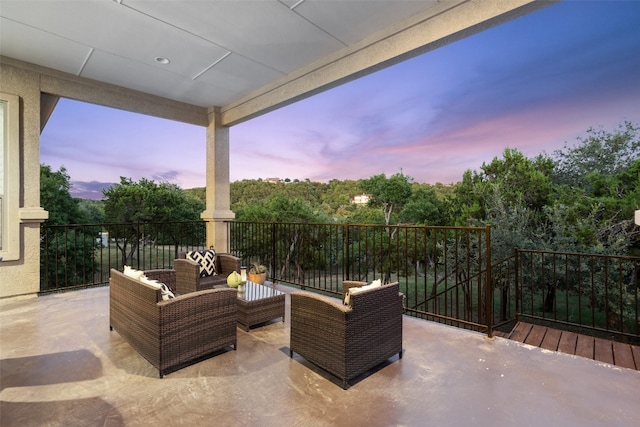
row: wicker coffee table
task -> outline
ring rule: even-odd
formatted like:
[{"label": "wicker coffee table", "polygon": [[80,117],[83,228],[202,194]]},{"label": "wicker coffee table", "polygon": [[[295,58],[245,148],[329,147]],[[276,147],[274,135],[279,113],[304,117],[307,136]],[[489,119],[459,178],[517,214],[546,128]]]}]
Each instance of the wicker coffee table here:
[{"label": "wicker coffee table", "polygon": [[285,321],[285,293],[279,291],[272,287],[261,285],[251,282],[246,282],[244,292],[238,292],[237,321],[247,332],[253,326],[280,317]]}]

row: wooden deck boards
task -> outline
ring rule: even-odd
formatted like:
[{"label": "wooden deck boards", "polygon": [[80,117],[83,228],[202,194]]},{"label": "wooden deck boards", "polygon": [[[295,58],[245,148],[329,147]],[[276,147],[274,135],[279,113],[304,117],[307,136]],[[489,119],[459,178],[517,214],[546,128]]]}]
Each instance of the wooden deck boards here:
[{"label": "wooden deck boards", "polygon": [[572,332],[562,332],[560,340],[558,347],[556,351],[571,354],[575,354],[576,350],[578,335]]},{"label": "wooden deck boards", "polygon": [[619,366],[631,369],[637,369],[634,361],[633,352],[628,350],[629,345],[623,343],[612,341],[613,349],[613,354],[616,366]]},{"label": "wooden deck boards", "polygon": [[549,350],[580,356],[630,369],[640,370],[640,347],[609,340],[574,333],[522,322],[518,322],[507,338]]}]

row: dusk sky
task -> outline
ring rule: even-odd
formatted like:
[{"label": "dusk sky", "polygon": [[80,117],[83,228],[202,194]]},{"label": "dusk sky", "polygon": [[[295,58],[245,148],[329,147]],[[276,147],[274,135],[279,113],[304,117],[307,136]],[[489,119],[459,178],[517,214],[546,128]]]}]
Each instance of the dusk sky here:
[{"label": "dusk sky", "polygon": [[[230,135],[231,181],[272,177],[322,181],[366,178],[379,173],[390,175],[402,171],[420,183],[456,183],[467,169],[479,171],[482,164],[502,155],[505,148],[516,148],[529,157],[573,144],[591,127],[613,131],[626,120],[640,125],[640,1],[569,1],[557,4],[231,128]],[[103,184],[117,182],[121,176],[171,182],[183,188],[205,187],[205,128],[198,127],[69,100],[61,99],[41,136],[41,162],[56,170],[64,165],[74,185],[73,194],[89,197],[85,190],[95,190],[94,198],[100,198]]]}]

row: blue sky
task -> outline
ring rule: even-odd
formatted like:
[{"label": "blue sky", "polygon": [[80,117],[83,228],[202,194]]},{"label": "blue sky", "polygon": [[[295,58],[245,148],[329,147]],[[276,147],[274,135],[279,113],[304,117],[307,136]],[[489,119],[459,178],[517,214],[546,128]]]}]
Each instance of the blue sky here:
[{"label": "blue sky", "polygon": [[[422,183],[457,183],[466,169],[479,170],[482,164],[502,155],[505,148],[516,148],[530,157],[574,144],[590,127],[614,130],[625,121],[640,123],[640,1],[566,1],[528,15],[231,128],[231,181],[275,177],[305,180],[358,179],[381,173],[389,175],[402,171]],[[65,165],[78,195],[92,190],[97,198],[104,183],[118,182],[120,176],[172,182],[184,188],[205,187],[205,129],[69,100],[60,101],[41,137],[41,162],[57,169]]]}]

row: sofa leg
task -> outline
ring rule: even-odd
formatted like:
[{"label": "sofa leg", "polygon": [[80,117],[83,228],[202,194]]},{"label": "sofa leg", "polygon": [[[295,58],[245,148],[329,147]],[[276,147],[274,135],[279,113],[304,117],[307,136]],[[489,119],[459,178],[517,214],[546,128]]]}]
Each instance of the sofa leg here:
[{"label": "sofa leg", "polygon": [[110,325],[109,327],[110,331],[113,331],[113,326]]},{"label": "sofa leg", "polygon": [[293,350],[290,349],[289,351],[290,355],[290,358],[293,358]]},{"label": "sofa leg", "polygon": [[402,350],[397,354],[399,355],[399,359],[402,359],[403,355],[403,351]]}]

